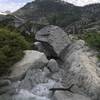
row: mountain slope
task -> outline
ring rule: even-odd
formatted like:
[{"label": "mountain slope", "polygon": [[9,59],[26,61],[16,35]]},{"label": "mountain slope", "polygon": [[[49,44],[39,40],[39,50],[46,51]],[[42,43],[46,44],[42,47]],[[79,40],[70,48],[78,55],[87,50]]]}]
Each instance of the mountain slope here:
[{"label": "mountain slope", "polygon": [[82,7],[78,7],[66,2],[59,0],[36,0],[36,1],[29,3],[22,8],[15,12],[14,15],[18,16],[26,20],[28,20],[42,23],[42,24],[46,22],[48,22],[50,24],[57,25],[62,27],[68,32],[69,32],[71,28],[71,31],[72,33],[76,33],[77,32],[72,32],[73,29],[72,28],[77,29],[75,30],[80,30],[86,27],[87,28],[89,23],[90,26],[92,23],[93,28],[95,25],[93,24],[97,24],[97,23],[100,19],[100,4],[93,4]]},{"label": "mountain slope", "polygon": [[73,21],[74,21],[78,20],[80,15],[80,11],[79,7],[75,7],[75,6],[66,2],[65,2],[58,0],[36,0],[36,1],[29,3],[22,8],[15,12],[14,15],[18,16],[26,20],[36,21],[40,21],[44,19],[49,21],[50,24],[55,24],[60,26],[64,26],[71,23]]},{"label": "mountain slope", "polygon": [[[64,28],[67,33],[75,34],[76,33],[83,33],[85,31],[90,31],[95,30],[99,31],[100,29],[100,4],[93,4],[82,7],[79,7],[75,6],[72,4],[59,0],[36,0],[27,4],[23,7],[17,11],[10,15],[14,17],[13,21],[9,22],[10,23],[14,26],[14,25],[22,29],[27,26],[29,31],[34,30],[34,32],[41,28],[41,24],[43,28],[44,25],[45,26],[49,24],[56,25],[61,27]],[[29,29],[29,25],[30,25],[35,28],[33,29]],[[7,15],[7,19],[8,21],[8,17]],[[36,27],[38,26],[39,28]],[[19,20],[20,19],[22,20]],[[4,23],[4,20],[3,21]]]}]

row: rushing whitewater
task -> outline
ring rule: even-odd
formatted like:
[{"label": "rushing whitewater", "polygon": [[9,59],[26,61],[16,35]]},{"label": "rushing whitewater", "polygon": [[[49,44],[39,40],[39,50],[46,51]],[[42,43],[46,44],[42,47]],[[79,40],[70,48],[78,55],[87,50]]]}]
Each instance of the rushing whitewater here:
[{"label": "rushing whitewater", "polygon": [[15,100],[50,100],[51,96],[52,93],[48,90],[51,88],[53,88],[56,83],[55,81],[51,80],[49,80],[48,83],[42,83],[38,84],[34,87],[32,87],[34,88],[30,91],[23,89],[21,89],[17,95],[12,98]]}]

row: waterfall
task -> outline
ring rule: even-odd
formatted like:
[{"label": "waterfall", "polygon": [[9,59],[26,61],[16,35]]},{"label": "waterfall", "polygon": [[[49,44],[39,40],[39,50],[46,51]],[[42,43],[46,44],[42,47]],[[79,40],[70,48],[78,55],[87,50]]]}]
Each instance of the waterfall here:
[{"label": "waterfall", "polygon": [[34,87],[33,87],[31,91],[26,90],[24,89],[20,89],[19,93],[13,97],[13,100],[51,100],[50,97],[51,99],[51,95],[52,93],[48,90],[51,88],[53,88],[56,83],[56,82],[52,80],[48,80],[48,82],[46,83],[42,83],[38,84]]}]

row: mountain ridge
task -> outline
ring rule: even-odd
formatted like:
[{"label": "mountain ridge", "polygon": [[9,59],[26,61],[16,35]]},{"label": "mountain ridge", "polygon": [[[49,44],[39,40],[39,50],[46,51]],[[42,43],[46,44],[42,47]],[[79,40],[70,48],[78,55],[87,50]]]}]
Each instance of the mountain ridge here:
[{"label": "mountain ridge", "polygon": [[[26,25],[30,23],[42,25],[48,25],[48,24],[52,25],[56,25],[61,27],[67,32],[72,34],[73,33],[82,33],[83,29],[86,28],[87,30],[88,25],[93,25],[93,28],[96,25],[100,26],[97,23],[100,19],[100,4],[93,4],[87,5],[83,7],[76,6],[67,2],[59,0],[36,0],[31,2],[26,4],[26,5],[15,12],[9,15],[16,16],[17,16],[17,19],[15,18],[14,22],[9,22],[15,24],[16,27],[16,21],[18,25],[17,26],[19,27],[23,25],[23,24],[27,24]],[[18,18],[20,18],[24,20],[25,21],[24,23],[20,21],[20,23]],[[96,23],[95,25],[92,24]]]}]

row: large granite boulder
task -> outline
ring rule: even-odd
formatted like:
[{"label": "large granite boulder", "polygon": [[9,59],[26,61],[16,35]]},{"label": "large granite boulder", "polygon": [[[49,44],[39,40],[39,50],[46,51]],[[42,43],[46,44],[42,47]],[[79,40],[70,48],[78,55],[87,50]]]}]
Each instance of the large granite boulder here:
[{"label": "large granite boulder", "polygon": [[51,46],[53,51],[59,56],[59,55],[63,49],[69,45],[70,43],[70,39],[68,37],[67,33],[64,32],[61,28],[57,26],[50,25],[45,27],[44,28],[37,32],[35,38],[37,38],[35,39],[44,43],[48,43],[46,44],[50,45],[49,48]]},{"label": "large granite boulder", "polygon": [[[42,74],[42,70],[48,63],[48,61],[45,55],[43,54],[45,53],[41,53],[37,51],[30,50],[26,50],[25,53],[25,54],[24,58],[13,66],[11,74],[8,76],[0,78],[0,94],[3,94],[8,93],[12,94],[16,93],[16,89],[17,89],[22,86],[21,82],[22,83],[23,82],[22,80],[27,79],[27,81],[24,81],[25,83],[24,82],[23,86],[24,88],[27,83],[28,85],[28,82],[30,82],[28,79],[32,77],[33,79],[37,79],[36,80],[36,81],[34,80],[34,83],[37,83],[35,82],[40,80],[41,78],[41,81],[43,76]],[[31,88],[31,85],[30,86]]]},{"label": "large granite boulder", "polygon": [[45,55],[44,54],[37,51],[31,50],[27,50],[26,49],[24,58],[13,66],[12,71],[9,77],[14,79],[15,77],[15,79],[23,77],[23,76],[31,67],[40,68],[41,68],[48,63],[48,61]]},{"label": "large granite boulder", "polygon": [[46,74],[43,70],[39,69],[29,69],[29,70],[26,75],[25,78],[21,81],[20,88],[23,89],[30,90],[38,84],[43,83],[49,82],[48,81],[48,77],[47,79]]},{"label": "large granite boulder", "polygon": [[[65,76],[63,78],[63,82],[65,86],[65,87],[70,85],[73,84],[78,87],[78,91],[77,89],[73,87],[72,90],[75,92],[79,92],[80,89],[83,93],[84,93],[88,95],[93,99],[96,100],[100,100],[100,78],[97,73],[96,59],[97,58],[93,56],[89,56],[88,50],[90,52],[86,47],[84,41],[80,40],[79,40],[77,41],[71,45],[67,49],[64,57],[64,53],[62,57],[64,60],[64,64]],[[95,59],[92,59],[93,58]]]},{"label": "large granite boulder", "polygon": [[55,61],[57,60],[51,59],[50,59],[48,63],[47,68],[51,71],[49,72],[53,72],[54,73],[59,71],[59,67],[57,62]]}]

